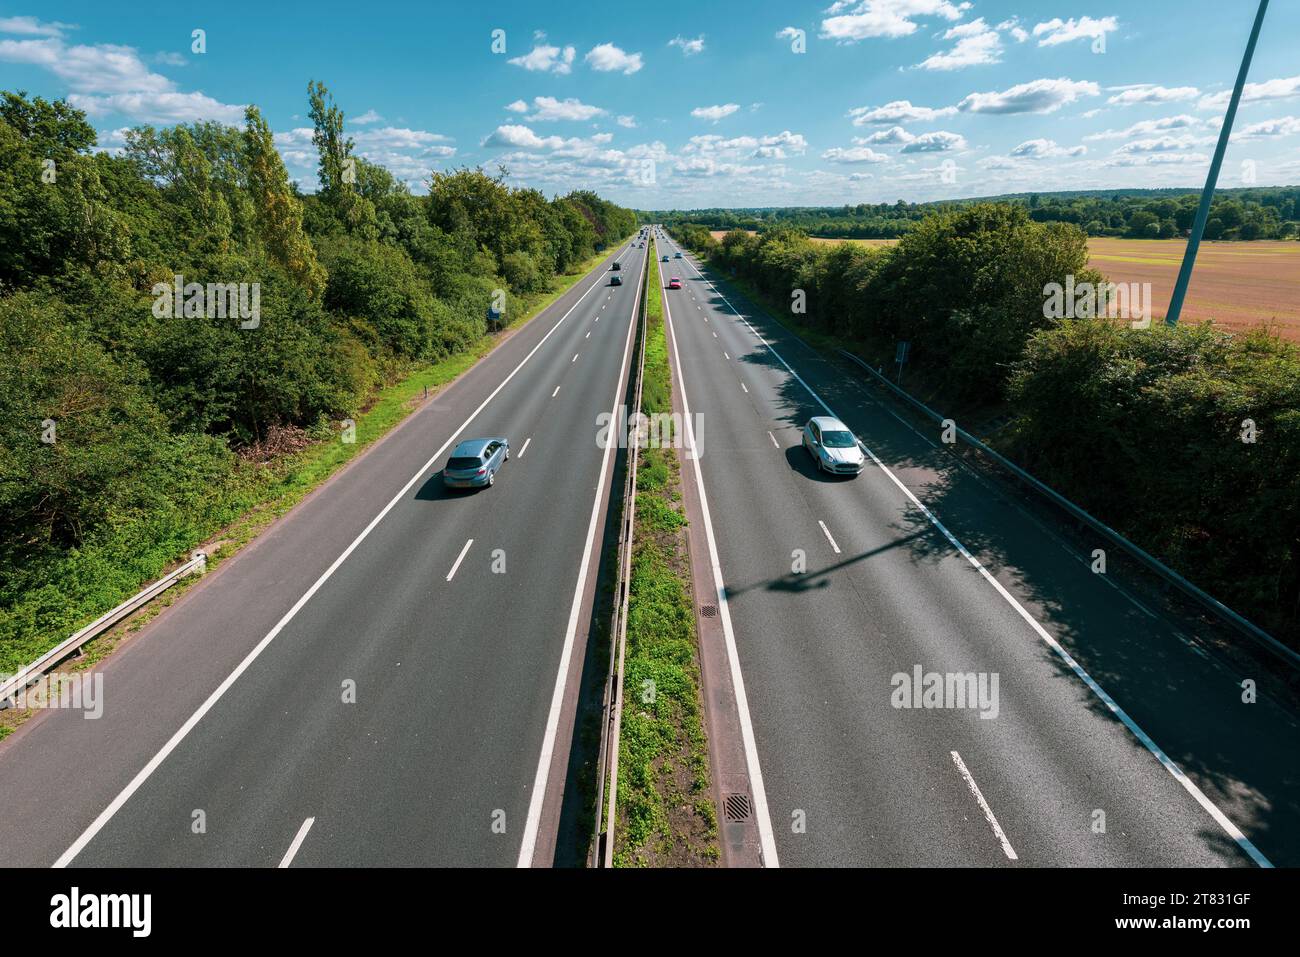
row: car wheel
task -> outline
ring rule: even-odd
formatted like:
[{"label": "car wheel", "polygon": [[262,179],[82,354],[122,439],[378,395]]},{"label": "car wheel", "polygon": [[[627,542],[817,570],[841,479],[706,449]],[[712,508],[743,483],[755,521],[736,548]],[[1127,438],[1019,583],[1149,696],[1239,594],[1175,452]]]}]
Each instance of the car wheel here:
[{"label": "car wheel", "polygon": [[508,461],[510,456],[510,453],[508,447],[505,452],[503,461]]}]

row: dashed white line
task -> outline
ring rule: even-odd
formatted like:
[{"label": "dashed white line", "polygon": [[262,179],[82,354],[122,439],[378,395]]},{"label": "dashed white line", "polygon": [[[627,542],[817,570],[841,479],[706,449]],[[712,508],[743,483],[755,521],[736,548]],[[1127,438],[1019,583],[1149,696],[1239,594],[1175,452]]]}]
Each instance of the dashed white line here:
[{"label": "dashed white line", "polygon": [[840,554],[841,550],[835,541],[824,521],[819,520],[818,523],[835,553]]},{"label": "dashed white line", "polygon": [[1018,860],[1017,855],[996,818],[958,752],[954,750],[950,752],[951,756],[984,814],[994,833],[998,839],[1007,857],[1011,860]]},{"label": "dashed white line", "polygon": [[531,442],[531,435],[524,443],[517,456],[517,458],[522,458],[527,450]]},{"label": "dashed white line", "polygon": [[580,354],[576,353],[570,363],[575,362],[576,362]]},{"label": "dashed white line", "polygon": [[552,394],[552,398],[553,398],[557,395],[560,390],[560,386],[557,386]]},{"label": "dashed white line", "polygon": [[749,393],[747,387],[744,382],[740,383],[742,389],[745,393]]},{"label": "dashed white line", "polygon": [[471,537],[465,544],[446,577],[446,581],[451,581],[460,566],[468,551],[472,545],[474,540]]},{"label": "dashed white line", "polygon": [[730,360],[730,357],[728,353],[724,350],[724,357],[728,360]]},{"label": "dashed white line", "polygon": [[278,866],[281,869],[288,868],[314,823],[314,817],[308,817],[304,821],[287,851]]},{"label": "dashed white line", "polygon": [[780,445],[772,432],[769,429],[767,434],[768,434],[774,446],[779,449]]}]

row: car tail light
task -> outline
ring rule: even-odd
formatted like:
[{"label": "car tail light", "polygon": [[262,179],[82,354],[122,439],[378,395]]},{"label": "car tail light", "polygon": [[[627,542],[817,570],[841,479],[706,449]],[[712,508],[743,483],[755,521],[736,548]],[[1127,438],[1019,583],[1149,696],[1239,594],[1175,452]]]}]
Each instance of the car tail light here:
[{"label": "car tail light", "polygon": [[483,475],[487,472],[485,468],[481,468],[479,469],[478,469],[476,474],[479,475]]}]

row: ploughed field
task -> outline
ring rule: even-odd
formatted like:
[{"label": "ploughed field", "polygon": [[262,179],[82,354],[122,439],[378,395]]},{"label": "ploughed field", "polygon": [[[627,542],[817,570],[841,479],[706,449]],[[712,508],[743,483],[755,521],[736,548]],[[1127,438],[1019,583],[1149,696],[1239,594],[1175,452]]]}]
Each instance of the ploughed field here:
[{"label": "ploughed field", "polygon": [[[1239,331],[1263,324],[1275,325],[1282,336],[1300,342],[1300,241],[1251,241],[1247,242],[1202,242],[1182,315],[1183,322],[1200,322],[1211,318],[1217,326]],[[1185,248],[1185,240],[1139,240],[1108,238],[1089,239],[1090,264],[1114,283],[1151,283],[1152,318],[1163,319],[1175,284]],[[814,242],[831,243],[848,241],[871,246],[891,245],[897,240],[846,240],[815,238]],[[720,240],[725,231],[713,231],[713,235]]]}]

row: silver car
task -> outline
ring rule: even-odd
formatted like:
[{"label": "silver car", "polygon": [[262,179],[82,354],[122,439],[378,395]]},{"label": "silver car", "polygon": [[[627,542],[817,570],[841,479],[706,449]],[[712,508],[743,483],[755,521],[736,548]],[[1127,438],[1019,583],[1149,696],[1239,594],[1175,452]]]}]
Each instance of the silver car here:
[{"label": "silver car", "polygon": [[838,419],[828,416],[812,417],[802,430],[802,444],[817,464],[819,470],[839,475],[858,475],[865,466],[865,456],[852,432]]},{"label": "silver car", "polygon": [[509,457],[509,443],[505,437],[464,440],[456,446],[443,471],[444,484],[449,487],[463,488],[493,486],[496,472]]}]

